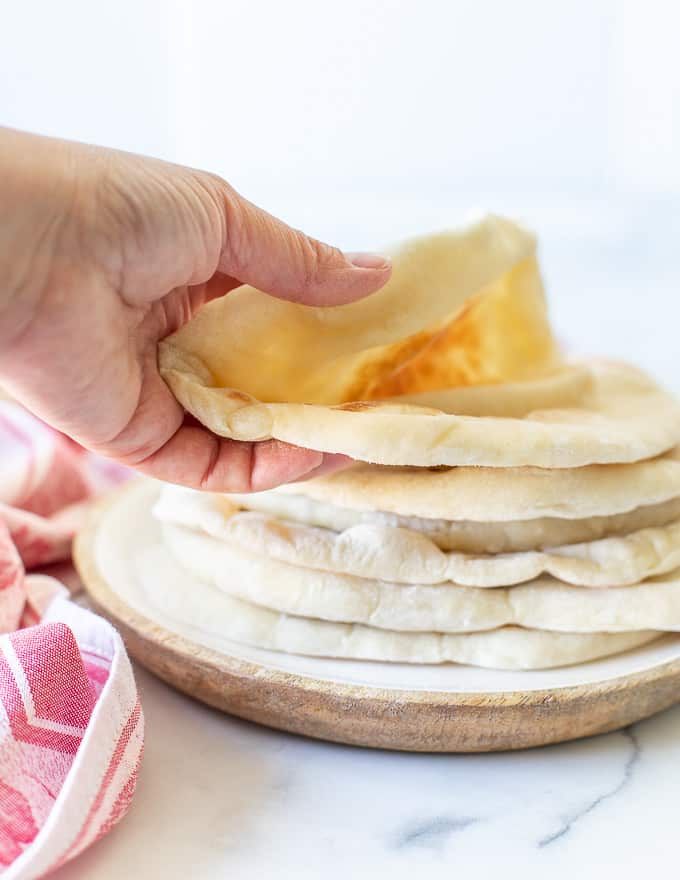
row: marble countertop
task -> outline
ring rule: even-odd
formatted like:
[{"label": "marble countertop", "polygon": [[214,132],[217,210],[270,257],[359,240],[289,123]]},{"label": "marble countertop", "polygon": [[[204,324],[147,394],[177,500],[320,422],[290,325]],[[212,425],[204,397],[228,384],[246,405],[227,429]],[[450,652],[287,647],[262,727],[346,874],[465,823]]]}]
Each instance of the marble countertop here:
[{"label": "marble countertop", "polygon": [[677,803],[680,799],[680,706],[617,733],[530,751],[485,755],[434,755],[381,752],[327,744],[272,731],[219,714],[176,693],[138,667],[137,673],[147,720],[146,751],[134,804],[121,824],[77,860],[51,876],[58,880],[118,880],[125,877],[204,880],[226,877],[251,880],[400,878],[470,876],[578,878],[603,877],[631,878],[671,865],[677,848]]}]

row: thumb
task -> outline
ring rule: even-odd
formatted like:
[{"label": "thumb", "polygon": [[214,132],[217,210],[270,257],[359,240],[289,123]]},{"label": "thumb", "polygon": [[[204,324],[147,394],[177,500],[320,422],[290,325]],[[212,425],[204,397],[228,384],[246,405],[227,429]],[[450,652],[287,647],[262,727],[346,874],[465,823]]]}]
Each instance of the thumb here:
[{"label": "thumb", "polygon": [[280,298],[308,305],[331,306],[348,303],[373,293],[384,285],[390,276],[392,266],[386,257],[372,254],[345,254],[338,249],[318,241],[287,225],[242,197],[227,183],[218,179],[215,183],[223,220],[223,237],[218,268],[219,272]]}]

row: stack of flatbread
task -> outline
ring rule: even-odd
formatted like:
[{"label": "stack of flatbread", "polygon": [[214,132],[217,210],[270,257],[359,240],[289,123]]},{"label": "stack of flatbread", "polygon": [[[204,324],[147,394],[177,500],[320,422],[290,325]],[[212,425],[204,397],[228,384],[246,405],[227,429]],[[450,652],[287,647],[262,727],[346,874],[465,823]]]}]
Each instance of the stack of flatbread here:
[{"label": "stack of flatbread", "polygon": [[[218,435],[248,441],[276,438],[306,447],[349,455],[358,462],[344,471],[253,495],[219,495],[165,486],[155,507],[169,553],[191,576],[188,580],[233,598],[231,618],[218,621],[225,635],[266,648],[302,654],[411,663],[455,662],[502,668],[537,668],[574,664],[630,649],[680,627],[680,405],[654,381],[632,365],[597,360],[567,361],[555,341],[548,318],[533,236],[507,219],[490,216],[470,227],[409,242],[393,252],[393,277],[383,290],[360,302],[337,308],[312,308],[275,299],[245,287],[203,308],[191,323],[161,345],[160,362],[164,377],[184,407]],[[190,601],[205,601],[196,586]]]}]

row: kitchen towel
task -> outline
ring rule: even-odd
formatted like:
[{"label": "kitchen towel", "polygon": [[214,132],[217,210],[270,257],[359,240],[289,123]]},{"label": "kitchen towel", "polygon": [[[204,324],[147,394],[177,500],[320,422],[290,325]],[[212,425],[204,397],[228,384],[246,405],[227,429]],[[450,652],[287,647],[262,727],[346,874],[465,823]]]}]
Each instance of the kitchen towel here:
[{"label": "kitchen towel", "polygon": [[109,830],[125,813],[134,792],[143,746],[144,723],[131,666],[119,635],[106,621],[73,602],[64,582],[76,582],[69,564],[71,540],[93,497],[122,478],[122,470],[89,454],[11,402],[0,400],[0,876],[5,880],[30,880],[41,877],[71,858]]}]

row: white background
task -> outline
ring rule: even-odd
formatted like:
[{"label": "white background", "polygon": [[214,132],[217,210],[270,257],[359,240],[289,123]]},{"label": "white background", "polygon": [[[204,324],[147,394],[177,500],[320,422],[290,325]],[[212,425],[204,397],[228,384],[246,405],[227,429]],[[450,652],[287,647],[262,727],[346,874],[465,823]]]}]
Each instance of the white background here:
[{"label": "white background", "polygon": [[0,27],[0,120],[11,125],[151,153],[220,172],[252,199],[313,234],[346,248],[375,248],[402,235],[454,224],[471,209],[487,208],[523,218],[538,231],[555,320],[562,335],[576,348],[624,356],[643,347],[642,361],[678,388],[676,332],[679,321],[677,252],[680,239],[680,63],[676,45],[680,24],[680,7],[669,0],[374,0],[286,0],[194,0],[190,2],[61,0],[57,3],[26,1],[5,6]]}]

